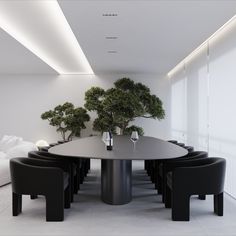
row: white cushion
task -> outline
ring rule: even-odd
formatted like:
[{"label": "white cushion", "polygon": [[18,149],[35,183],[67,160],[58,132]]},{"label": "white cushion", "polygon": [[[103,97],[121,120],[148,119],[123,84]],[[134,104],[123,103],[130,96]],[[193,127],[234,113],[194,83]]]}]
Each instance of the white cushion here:
[{"label": "white cushion", "polygon": [[19,137],[14,136],[4,135],[0,142],[0,149],[2,152],[6,152],[13,147],[16,146],[22,142],[23,142],[23,139]]},{"label": "white cushion", "polygon": [[9,159],[17,157],[28,157],[28,152],[33,151],[37,151],[38,149],[36,145],[33,143],[24,141],[22,142],[18,145],[10,149],[6,152],[6,157],[4,158]]},{"label": "white cushion", "polygon": [[0,186],[10,183],[10,173],[9,164],[9,160],[5,159],[6,160],[0,160]]},{"label": "white cushion", "polygon": [[0,160],[3,159],[7,158],[6,157],[6,153],[0,151]]}]

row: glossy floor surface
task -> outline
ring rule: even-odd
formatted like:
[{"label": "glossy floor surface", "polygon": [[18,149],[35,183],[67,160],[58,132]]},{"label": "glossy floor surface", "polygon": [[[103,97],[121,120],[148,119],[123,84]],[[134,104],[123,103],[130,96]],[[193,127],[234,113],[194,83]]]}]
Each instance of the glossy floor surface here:
[{"label": "glossy floor surface", "polygon": [[93,160],[91,171],[78,194],[71,208],[65,210],[65,218],[64,222],[49,223],[45,221],[45,199],[41,197],[35,200],[30,200],[28,196],[24,196],[23,201],[23,210],[22,214],[16,217],[11,217],[11,186],[9,185],[0,188],[0,236],[14,235],[21,236],[25,235],[34,236],[48,236],[52,235],[59,236],[75,236],[79,235],[84,236],[88,235],[105,236],[124,236],[128,235],[137,236],[152,236],[156,235],[160,236],[171,235],[201,236],[206,235],[211,236],[215,235],[236,236],[236,201],[225,194],[225,214],[222,218],[213,214],[213,204],[212,197],[208,196],[206,201],[199,200],[195,197],[191,197],[191,217],[190,222],[175,222],[171,221],[171,209],[165,209],[161,201],[161,197],[157,195],[153,185],[144,171],[142,161],[133,161],[133,200],[129,204],[118,206],[108,205],[100,201],[100,160]]}]

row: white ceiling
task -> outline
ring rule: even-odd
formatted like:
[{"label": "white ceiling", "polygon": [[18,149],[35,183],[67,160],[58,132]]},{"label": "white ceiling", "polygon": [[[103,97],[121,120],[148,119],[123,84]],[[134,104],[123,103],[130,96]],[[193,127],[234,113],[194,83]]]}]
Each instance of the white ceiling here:
[{"label": "white ceiling", "polygon": [[0,0],[0,27],[8,33],[45,62],[60,74],[82,74],[93,73],[79,45],[77,40],[72,31],[57,1],[27,0]]},{"label": "white ceiling", "polygon": [[22,45],[13,38],[0,28],[0,74],[35,74],[33,73],[40,74],[58,74],[45,63]]},{"label": "white ceiling", "polygon": [[[236,14],[236,1],[227,0],[205,1],[198,0],[194,1],[179,0],[151,1],[146,0],[140,1],[113,1],[89,0],[83,1],[77,0],[58,0],[62,10],[89,62],[95,74],[131,73],[150,74],[162,74],[166,73],[212,34],[233,16]],[[56,73],[37,57],[4,32],[0,30],[0,73],[43,73]],[[103,16],[103,14],[117,14],[117,16]],[[116,39],[105,39],[111,36],[119,37]],[[108,51],[117,51],[117,53],[108,53]],[[50,34],[43,37],[45,38],[50,37]]]}]

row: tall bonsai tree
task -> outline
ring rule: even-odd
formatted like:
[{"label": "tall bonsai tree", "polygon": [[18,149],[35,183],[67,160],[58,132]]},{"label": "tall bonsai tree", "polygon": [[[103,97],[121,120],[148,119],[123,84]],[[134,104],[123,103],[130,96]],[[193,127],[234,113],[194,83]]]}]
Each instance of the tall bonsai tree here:
[{"label": "tall bonsai tree", "polygon": [[72,140],[73,137],[79,137],[80,135],[81,129],[85,129],[86,127],[84,123],[90,120],[90,116],[87,113],[86,109],[85,109],[81,107],[75,108],[73,104],[68,102],[67,102],[62,105],[57,106],[52,110],[47,111],[42,114],[41,117],[44,120],[48,120],[50,125],[54,126],[58,129],[55,130],[60,133],[64,141],[68,141]]},{"label": "tall bonsai tree", "polygon": [[143,128],[135,126],[128,127],[130,122],[135,120],[135,118],[139,117],[156,119],[160,120],[164,118],[165,114],[164,110],[162,106],[162,102],[156,95],[152,95],[149,88],[141,83],[136,83],[128,78],[124,78],[117,80],[114,84],[114,88],[109,89],[105,91],[105,90],[99,87],[93,87],[85,93],[85,107],[90,111],[96,111],[98,116],[95,120],[93,124],[93,129],[102,132],[107,130],[111,130],[114,134],[117,126],[121,129],[121,133],[126,134],[130,133],[134,130],[139,132],[139,134],[143,134]]}]

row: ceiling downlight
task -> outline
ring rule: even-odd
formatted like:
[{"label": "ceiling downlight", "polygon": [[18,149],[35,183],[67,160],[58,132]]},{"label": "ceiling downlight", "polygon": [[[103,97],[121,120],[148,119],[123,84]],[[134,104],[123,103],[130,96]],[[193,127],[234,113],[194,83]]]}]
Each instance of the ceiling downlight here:
[{"label": "ceiling downlight", "polygon": [[105,17],[117,17],[119,15],[116,13],[103,13],[102,16]]}]

